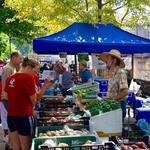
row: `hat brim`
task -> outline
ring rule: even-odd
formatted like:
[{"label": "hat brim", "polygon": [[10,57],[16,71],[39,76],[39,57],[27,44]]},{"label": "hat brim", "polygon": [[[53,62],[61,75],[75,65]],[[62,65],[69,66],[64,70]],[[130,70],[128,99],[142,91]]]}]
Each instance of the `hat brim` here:
[{"label": "hat brim", "polygon": [[108,56],[112,56],[116,58],[120,61],[120,65],[118,65],[122,68],[126,67],[125,66],[125,63],[124,62],[121,58],[116,56],[116,55],[113,54],[108,52],[105,52],[99,55],[99,59],[105,62],[106,62],[106,61],[108,57]]}]

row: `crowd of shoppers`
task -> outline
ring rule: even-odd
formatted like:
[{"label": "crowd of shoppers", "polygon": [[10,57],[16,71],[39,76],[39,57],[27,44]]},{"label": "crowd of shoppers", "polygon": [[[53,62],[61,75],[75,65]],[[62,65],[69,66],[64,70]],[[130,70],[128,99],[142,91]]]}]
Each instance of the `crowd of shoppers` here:
[{"label": "crowd of shoppers", "polygon": [[[82,84],[91,82],[93,77],[94,73],[90,71],[87,65],[87,62],[83,60],[79,62],[79,70],[77,74],[75,65],[70,65],[68,69],[64,65],[62,61],[57,62],[56,64],[51,66],[45,63],[42,67],[35,61],[26,57],[23,59],[22,55],[17,52],[13,52],[10,57],[10,62],[6,64],[3,70],[1,79],[2,83],[1,97],[0,106],[0,111],[2,123],[2,127],[4,132],[4,140],[8,135],[8,127],[10,132],[9,131],[10,146],[15,150],[29,150],[31,146],[31,142],[34,135],[35,127],[35,123],[34,108],[43,95],[45,91],[53,84],[57,84],[60,89],[63,96],[72,95],[70,89],[74,84],[74,80],[77,79],[78,83]],[[99,58],[106,63],[108,71],[110,74],[108,90],[108,97],[116,101],[120,101],[122,109],[123,117],[124,118],[126,114],[126,98],[128,94],[128,89],[127,78],[124,69],[125,65],[122,59],[119,51],[115,50],[111,50],[110,52],[106,52],[101,54]],[[52,81],[47,79],[46,78],[42,86],[39,80],[39,74],[44,72],[44,70],[54,71],[56,76]],[[16,68],[20,68],[18,72],[16,72]]]},{"label": "crowd of shoppers", "polygon": [[33,115],[33,109],[35,105],[41,98],[47,88],[49,88],[50,84],[49,80],[45,80],[44,84],[38,92],[36,92],[35,81],[34,74],[35,76],[35,70],[38,65],[39,64],[31,59],[25,58],[24,59],[21,65],[19,72],[12,75],[8,78],[7,79],[5,88],[5,92],[7,93],[6,97],[8,100],[8,125],[11,135],[12,139],[12,143],[13,149],[18,150],[30,150],[32,139],[34,135],[35,127],[35,119]]}]

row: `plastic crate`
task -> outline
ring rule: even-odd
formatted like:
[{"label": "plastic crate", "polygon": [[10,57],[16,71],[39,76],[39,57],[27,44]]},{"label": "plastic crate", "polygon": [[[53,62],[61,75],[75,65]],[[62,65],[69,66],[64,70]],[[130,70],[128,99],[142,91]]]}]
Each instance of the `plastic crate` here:
[{"label": "plastic crate", "polygon": [[70,120],[66,122],[66,121],[63,120],[66,118],[58,118],[57,117],[58,121],[53,122],[49,122],[47,121],[51,119],[43,118],[37,119],[37,125],[40,126],[57,126],[72,125],[89,125],[89,118],[85,118],[87,117],[81,119],[75,120]]},{"label": "plastic crate", "polygon": [[136,108],[141,108],[143,106],[143,102],[140,100],[136,100]]},{"label": "plastic crate", "polygon": [[104,86],[99,85],[99,92],[107,92],[108,90],[108,85]]},{"label": "plastic crate", "polygon": [[109,141],[113,141],[115,144],[120,145],[122,144],[129,145],[135,144],[137,142],[144,142],[147,146],[148,148],[150,146],[149,143],[150,145],[149,141],[150,137],[146,135],[147,136],[135,137],[121,137],[113,136],[109,137]]},{"label": "plastic crate", "polygon": [[[65,147],[51,147],[43,146],[39,149],[42,150],[105,150],[104,146],[101,144],[98,144],[94,145],[90,145],[86,146],[80,145]],[[108,148],[107,150],[109,150]]]},{"label": "plastic crate", "polygon": [[70,115],[72,115],[70,114],[74,111],[72,109],[68,110],[67,109],[65,110],[59,109],[59,110],[45,111],[37,111],[37,118],[41,118],[46,117],[48,118],[53,117],[57,117],[55,118],[60,117],[66,117]]},{"label": "plastic crate", "polygon": [[81,89],[93,88],[98,89],[98,84],[96,83],[86,83],[84,84],[75,86],[71,88],[70,89],[70,90],[75,91]]},{"label": "plastic crate", "polygon": [[94,80],[94,81],[99,83],[99,92],[107,92],[108,90],[108,80],[106,79],[97,79],[99,80]]},{"label": "plastic crate", "polygon": [[[38,126],[40,127],[36,127],[36,130],[35,137],[38,137],[39,133],[44,133],[48,131],[50,131],[63,130],[64,128],[64,126]],[[89,130],[89,126],[87,125],[83,125],[79,126],[67,126],[71,129],[78,130],[85,129]]]},{"label": "plastic crate", "polygon": [[135,95],[133,91],[129,91],[128,93],[127,102],[130,104],[134,103],[136,100],[136,99]]},{"label": "plastic crate", "polygon": [[142,119],[146,119],[147,122],[150,123],[150,108],[137,108],[136,111],[136,120]]},{"label": "plastic crate", "polygon": [[100,97],[103,98],[107,97],[107,92],[102,92],[98,93],[99,98]]},{"label": "plastic crate", "polygon": [[94,135],[85,135],[83,136],[66,137],[62,137],[52,138],[54,137],[46,138],[34,138],[32,141],[32,146],[31,150],[38,150],[39,146],[40,145],[44,143],[47,139],[51,139],[57,142],[58,143],[65,143],[69,145],[69,146],[82,145],[88,141],[86,140],[89,140],[95,142],[96,142],[96,136]]},{"label": "plastic crate", "polygon": [[63,109],[68,108],[72,108],[76,105],[75,104],[71,104],[61,103],[41,103],[38,105],[40,105],[38,109],[40,111],[50,111],[55,109],[59,109],[62,108]]}]

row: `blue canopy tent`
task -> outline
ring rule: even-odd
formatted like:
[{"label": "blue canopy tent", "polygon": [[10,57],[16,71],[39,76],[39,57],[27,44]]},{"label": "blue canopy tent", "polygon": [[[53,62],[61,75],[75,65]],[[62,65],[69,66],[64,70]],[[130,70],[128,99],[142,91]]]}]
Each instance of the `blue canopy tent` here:
[{"label": "blue canopy tent", "polygon": [[58,54],[64,52],[68,54],[75,54],[75,64],[76,62],[76,54],[79,53],[83,53],[85,52],[90,54],[93,53],[100,53],[105,51],[109,51],[111,49],[115,49],[119,50],[122,54],[132,54],[132,68],[134,73],[133,60],[133,54],[136,53],[150,53],[150,40],[135,35],[121,29],[117,27],[112,24],[98,24],[94,25],[86,23],[74,23],[62,31],[61,31],[51,35],[34,39],[33,42],[33,49],[35,53],[42,54]]},{"label": "blue canopy tent", "polygon": [[111,24],[98,24],[94,25],[86,23],[74,23],[62,31],[61,31],[51,35],[34,39],[33,42],[33,49],[35,53],[42,54],[57,54],[62,52],[66,52],[68,54],[75,54],[83,52],[90,53],[100,53],[105,51],[109,51],[111,49],[116,49],[125,54],[142,53],[150,53],[150,40],[135,35],[125,31]]}]

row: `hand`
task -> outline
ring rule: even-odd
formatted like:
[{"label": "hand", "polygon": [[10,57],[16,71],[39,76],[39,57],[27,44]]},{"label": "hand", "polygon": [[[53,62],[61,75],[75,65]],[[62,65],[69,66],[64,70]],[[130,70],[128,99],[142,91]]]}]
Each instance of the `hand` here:
[{"label": "hand", "polygon": [[52,86],[53,83],[47,79],[45,79],[44,82],[43,86],[46,90],[47,89],[51,86]]}]

